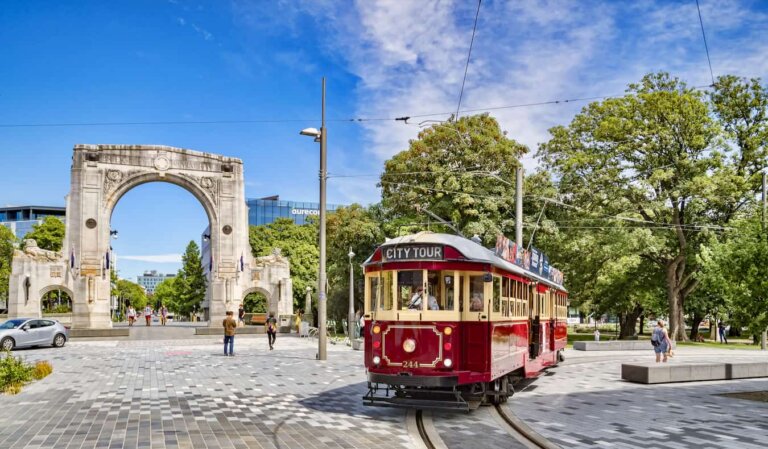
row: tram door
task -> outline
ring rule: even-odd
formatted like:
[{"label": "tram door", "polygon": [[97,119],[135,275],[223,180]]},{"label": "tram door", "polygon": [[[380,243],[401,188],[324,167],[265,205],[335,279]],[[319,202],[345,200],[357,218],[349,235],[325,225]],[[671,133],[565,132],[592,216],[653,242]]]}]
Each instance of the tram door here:
[{"label": "tram door", "polygon": [[489,352],[490,336],[489,324],[490,299],[492,295],[492,282],[485,282],[483,274],[462,274],[457,286],[460,293],[460,306],[463,334],[462,341],[464,366],[468,371],[485,372],[490,369],[489,358],[485,355]]},{"label": "tram door", "polygon": [[531,284],[529,287],[531,290],[529,305],[530,314],[529,319],[530,324],[529,331],[529,358],[534,359],[538,357],[541,353],[542,347],[541,348],[542,332],[541,318],[543,302],[542,296],[538,291],[535,285]]}]

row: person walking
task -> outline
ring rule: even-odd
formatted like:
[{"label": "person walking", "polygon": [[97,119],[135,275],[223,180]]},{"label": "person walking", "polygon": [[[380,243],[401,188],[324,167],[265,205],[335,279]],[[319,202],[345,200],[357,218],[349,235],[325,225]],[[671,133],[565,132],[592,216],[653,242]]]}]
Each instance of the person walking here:
[{"label": "person walking", "polygon": [[167,309],[162,303],[160,306],[160,313],[161,325],[164,326],[166,325],[167,321],[168,310]]},{"label": "person walking", "polygon": [[[662,360],[665,364],[668,360],[668,355],[672,349],[672,344],[667,331],[663,320],[658,320],[657,325],[654,329],[652,335],[651,340],[654,350],[657,364]],[[663,361],[662,358],[662,353],[663,355]]]},{"label": "person walking", "polygon": [[277,321],[274,316],[274,312],[270,312],[267,321],[266,319],[267,332],[270,351],[274,349],[274,344],[276,340],[277,328]]},{"label": "person walking", "polygon": [[146,327],[151,325],[152,314],[153,310],[149,304],[145,305],[144,314],[146,323]]},{"label": "person walking", "polygon": [[728,344],[726,336],[726,327],[722,321],[720,321],[718,325],[718,331],[720,338],[721,343]]},{"label": "person walking", "polygon": [[244,318],[245,316],[244,304],[242,302],[239,306],[238,313],[238,325],[240,326],[244,326],[245,324]]},{"label": "person walking", "polygon": [[128,322],[129,326],[133,326],[133,324],[136,318],[136,311],[134,307],[133,306],[129,306],[127,313]]},{"label": "person walking", "polygon": [[225,319],[223,320],[224,336],[224,356],[234,356],[233,348],[234,346],[234,339],[238,322],[234,319],[234,315],[232,311],[227,311]]},{"label": "person walking", "polygon": [[302,317],[303,314],[300,308],[297,312],[296,316],[295,323],[297,334],[300,333],[300,325],[301,327]]}]

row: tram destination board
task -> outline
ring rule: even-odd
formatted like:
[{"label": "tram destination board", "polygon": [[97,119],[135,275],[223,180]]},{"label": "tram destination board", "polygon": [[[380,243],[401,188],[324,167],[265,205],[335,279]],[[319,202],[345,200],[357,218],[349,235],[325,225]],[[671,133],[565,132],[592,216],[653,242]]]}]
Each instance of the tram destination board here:
[{"label": "tram destination board", "polygon": [[399,246],[385,247],[382,250],[383,259],[387,261],[424,260],[443,260],[444,254],[444,245],[397,245]]}]

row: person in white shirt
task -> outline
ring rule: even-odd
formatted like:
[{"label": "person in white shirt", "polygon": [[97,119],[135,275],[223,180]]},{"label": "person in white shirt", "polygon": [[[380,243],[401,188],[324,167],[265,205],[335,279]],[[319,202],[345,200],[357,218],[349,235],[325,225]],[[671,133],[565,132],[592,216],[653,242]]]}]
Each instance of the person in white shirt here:
[{"label": "person in white shirt", "polygon": [[422,308],[422,301],[423,287],[419,286],[414,294],[411,299],[408,305],[408,309],[414,310],[418,310]]}]

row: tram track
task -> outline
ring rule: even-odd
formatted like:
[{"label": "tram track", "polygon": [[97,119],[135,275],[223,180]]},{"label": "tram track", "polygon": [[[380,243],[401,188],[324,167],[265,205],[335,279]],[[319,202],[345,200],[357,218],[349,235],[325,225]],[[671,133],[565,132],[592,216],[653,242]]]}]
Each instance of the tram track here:
[{"label": "tram track", "polygon": [[[519,442],[522,447],[537,449],[561,449],[558,445],[552,443],[521,420],[507,407],[503,405],[496,405],[488,409],[496,422],[506,430],[509,435]],[[431,413],[420,410],[413,410],[408,413],[408,419],[411,429],[411,435],[415,438],[418,434],[417,447],[423,449],[449,449],[438,433],[433,423],[433,417]]]}]

